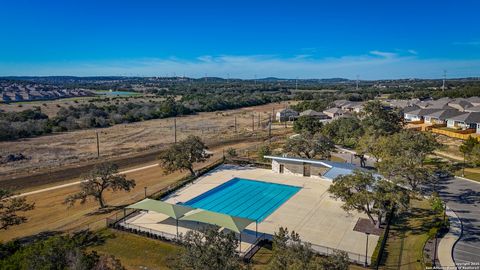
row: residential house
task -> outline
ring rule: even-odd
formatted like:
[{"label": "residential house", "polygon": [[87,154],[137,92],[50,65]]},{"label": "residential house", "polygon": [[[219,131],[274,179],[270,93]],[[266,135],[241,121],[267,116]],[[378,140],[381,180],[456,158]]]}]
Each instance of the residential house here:
[{"label": "residential house", "polygon": [[281,110],[276,113],[276,120],[280,122],[291,121],[295,120],[299,115],[300,114],[296,111],[292,109],[288,108]]},{"label": "residential house", "polygon": [[460,99],[455,99],[449,102],[448,105],[449,106],[462,112],[466,110],[467,108],[472,107],[473,107],[472,103],[467,100],[468,99],[458,98]]},{"label": "residential house", "polygon": [[340,106],[341,109],[345,111],[352,112],[360,113],[362,110],[364,106],[364,102],[347,102]]},{"label": "residential house", "polygon": [[322,112],[318,112],[314,110],[309,109],[309,110],[304,111],[300,113],[300,116],[304,116],[321,120],[328,119],[330,119],[330,117],[324,113]]},{"label": "residential house", "polygon": [[460,115],[461,114],[463,113],[457,110],[453,109],[447,109],[443,110],[441,109],[437,110],[435,109],[430,112],[424,113],[423,118],[424,119],[424,123],[428,124],[437,125],[443,125],[447,124],[447,120],[448,118]]},{"label": "residential house", "polygon": [[420,115],[421,108],[415,105],[416,106],[410,106],[403,109],[403,112],[405,121],[410,122],[421,121],[422,119],[422,117]]},{"label": "residential house", "polygon": [[334,107],[323,111],[323,113],[330,117],[330,118],[334,119],[340,117],[341,117],[347,114],[347,112],[339,108]]},{"label": "residential house", "polygon": [[466,112],[468,113],[463,113],[455,116],[449,117],[445,120],[447,120],[447,127],[451,128],[464,130],[467,129],[475,129],[475,133],[480,133],[480,112]]}]

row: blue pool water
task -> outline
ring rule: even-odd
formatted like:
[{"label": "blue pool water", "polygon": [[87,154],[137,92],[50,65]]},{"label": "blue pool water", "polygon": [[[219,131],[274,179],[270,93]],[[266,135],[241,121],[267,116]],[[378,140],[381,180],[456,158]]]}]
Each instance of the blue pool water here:
[{"label": "blue pool water", "polygon": [[198,208],[213,211],[239,217],[251,219],[260,222],[272,213],[286,201],[300,190],[300,187],[278,184],[246,179],[234,178],[225,183],[202,194],[188,201],[183,204]]}]

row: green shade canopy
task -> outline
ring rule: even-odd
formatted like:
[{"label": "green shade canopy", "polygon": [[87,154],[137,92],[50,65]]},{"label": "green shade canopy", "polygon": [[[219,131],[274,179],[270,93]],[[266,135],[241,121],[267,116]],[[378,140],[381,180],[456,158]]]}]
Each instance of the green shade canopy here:
[{"label": "green shade canopy", "polygon": [[179,219],[184,220],[195,221],[215,225],[226,228],[230,230],[235,232],[240,233],[249,225],[256,221],[249,219],[236,217],[220,213],[199,209],[189,212]]},{"label": "green shade canopy", "polygon": [[179,219],[187,213],[195,209],[191,207],[183,205],[172,204],[162,201],[150,199],[145,199],[141,201],[131,205],[126,208],[130,208],[147,210],[168,215],[168,216],[177,220]]}]

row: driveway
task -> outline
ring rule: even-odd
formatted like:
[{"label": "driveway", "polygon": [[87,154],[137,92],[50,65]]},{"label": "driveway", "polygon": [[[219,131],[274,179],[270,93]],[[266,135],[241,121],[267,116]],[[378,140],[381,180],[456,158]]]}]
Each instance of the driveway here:
[{"label": "driveway", "polygon": [[462,222],[463,230],[462,236],[454,247],[453,256],[456,263],[459,264],[473,262],[480,262],[480,183],[475,182],[458,178],[451,178],[453,179],[443,180],[438,189],[440,196],[446,201],[448,206],[456,213]]}]

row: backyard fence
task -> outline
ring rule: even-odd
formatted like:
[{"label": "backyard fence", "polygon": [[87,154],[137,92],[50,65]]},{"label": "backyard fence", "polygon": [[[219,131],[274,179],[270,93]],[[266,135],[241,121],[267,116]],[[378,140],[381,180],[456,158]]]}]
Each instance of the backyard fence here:
[{"label": "backyard fence", "polygon": [[450,137],[459,139],[466,140],[471,136],[476,133],[474,129],[461,130],[457,131],[452,131],[441,129],[436,128],[432,128],[431,131],[434,133],[444,135]]}]

